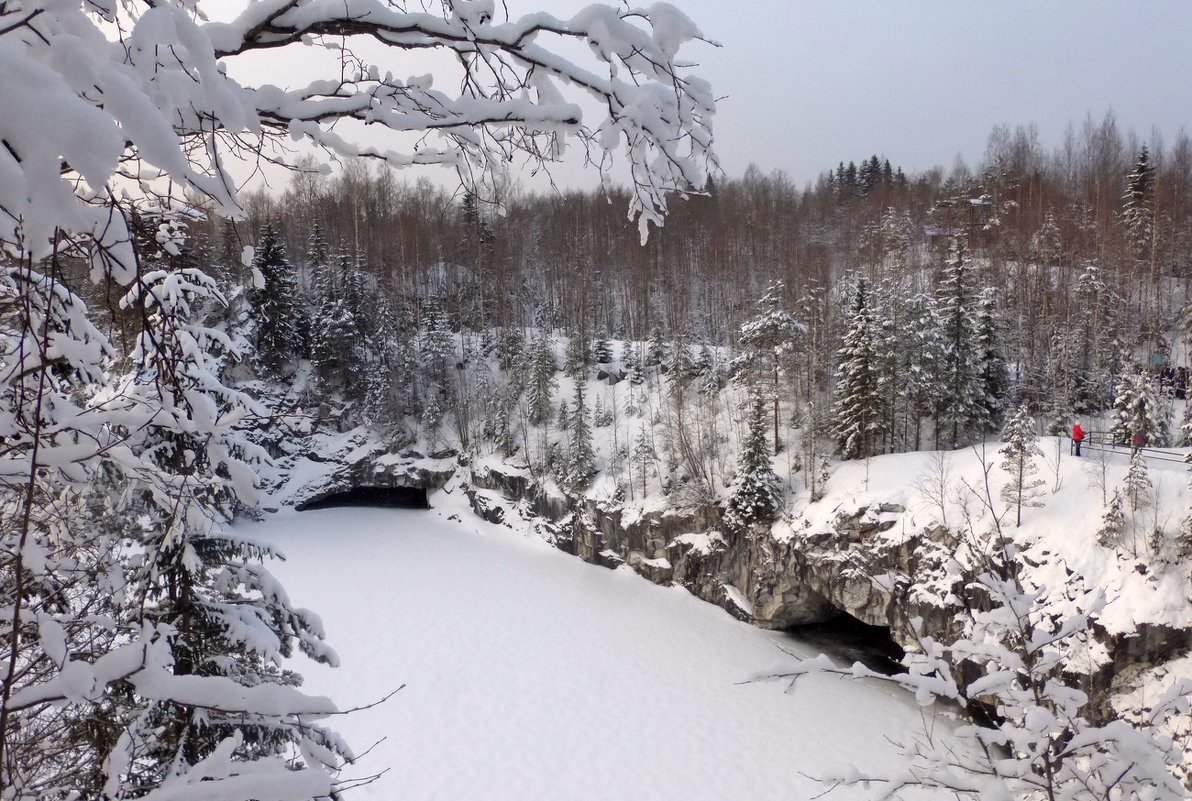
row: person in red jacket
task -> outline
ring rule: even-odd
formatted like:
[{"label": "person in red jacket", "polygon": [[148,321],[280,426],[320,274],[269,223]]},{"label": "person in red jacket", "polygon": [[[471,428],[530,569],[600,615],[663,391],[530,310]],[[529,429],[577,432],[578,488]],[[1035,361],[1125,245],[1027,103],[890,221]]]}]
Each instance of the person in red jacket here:
[{"label": "person in red jacket", "polygon": [[1081,456],[1081,446],[1084,436],[1084,432],[1078,420],[1076,421],[1072,428],[1072,439],[1074,455],[1078,457]]}]

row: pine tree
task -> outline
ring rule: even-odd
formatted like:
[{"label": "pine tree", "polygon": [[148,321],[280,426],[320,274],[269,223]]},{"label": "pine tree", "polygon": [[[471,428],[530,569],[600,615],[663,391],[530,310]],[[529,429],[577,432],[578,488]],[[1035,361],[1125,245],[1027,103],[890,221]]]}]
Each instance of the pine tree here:
[{"label": "pine tree", "polygon": [[508,327],[500,330],[495,341],[495,352],[499,368],[506,371],[511,370],[513,366],[526,351],[525,337],[521,329],[517,327]]},{"label": "pine tree", "polygon": [[258,358],[268,370],[277,371],[303,352],[304,335],[307,329],[301,308],[297,304],[298,297],[296,276],[273,225],[268,224],[263,227],[252,264],[253,272],[259,275],[260,284],[252,291],[250,298],[256,323],[255,344]]},{"label": "pine tree", "polygon": [[569,431],[572,420],[572,412],[565,399],[561,399],[560,402],[557,415],[557,426],[560,431]]},{"label": "pine tree", "polygon": [[1142,260],[1147,260],[1152,243],[1152,235],[1154,214],[1155,168],[1150,162],[1150,156],[1147,146],[1143,144],[1133,169],[1127,177],[1127,188],[1123,200],[1121,219],[1128,239],[1137,257]]},{"label": "pine tree", "polygon": [[657,367],[661,365],[666,356],[666,348],[661,325],[656,321],[651,328],[650,336],[647,345],[645,362],[644,366],[649,367]]},{"label": "pine tree", "polygon": [[1049,210],[1046,214],[1043,226],[1035,234],[1031,240],[1031,250],[1034,257],[1041,265],[1050,266],[1058,264],[1063,252],[1061,233],[1053,212]]},{"label": "pine tree", "polygon": [[980,428],[981,416],[980,401],[983,394],[980,359],[976,348],[975,293],[971,285],[970,270],[963,241],[957,237],[939,289],[938,305],[943,353],[941,376],[942,395],[937,416],[937,446],[958,447],[969,441]]},{"label": "pine tree", "polygon": [[1104,547],[1114,547],[1120,544],[1126,523],[1126,518],[1124,512],[1124,501],[1120,491],[1115,489],[1109,503],[1106,507],[1097,534],[1098,543]]},{"label": "pine tree", "polygon": [[612,347],[607,337],[603,333],[598,335],[592,345],[592,359],[599,364],[607,364],[613,361]]},{"label": "pine tree", "polygon": [[569,339],[565,354],[565,372],[579,380],[583,380],[586,376],[586,368],[591,360],[591,351],[589,347],[587,333],[581,329],[575,331]]},{"label": "pine tree", "polygon": [[901,341],[897,388],[898,397],[902,400],[906,420],[902,423],[905,429],[913,428],[913,438],[908,430],[902,437],[909,443],[913,441],[913,450],[919,450],[922,444],[922,421],[934,412],[942,400],[944,392],[942,373],[944,362],[944,347],[942,339],[942,328],[934,298],[926,294],[916,294],[905,302],[904,317],[906,324]]},{"label": "pine tree", "polygon": [[807,328],[795,320],[792,314],[784,308],[782,299],[784,288],[783,282],[776,281],[770,284],[758,305],[758,313],[741,326],[740,341],[742,355],[734,361],[732,372],[739,376],[746,375],[751,382],[769,379],[770,385],[774,453],[780,452],[781,446],[779,430],[780,379],[788,363],[792,360],[800,338],[807,332]]},{"label": "pine tree", "polygon": [[1001,466],[1010,477],[1010,482],[1002,488],[1001,498],[1016,509],[1016,526],[1021,526],[1021,515],[1023,506],[1037,506],[1044,482],[1029,478],[1038,471],[1033,459],[1040,454],[1036,443],[1035,422],[1024,403],[1007,423],[1003,433],[1003,440],[1007,443],[998,451],[1002,459]]},{"label": "pine tree", "polygon": [[581,492],[589,486],[592,477],[596,471],[596,463],[591,426],[588,421],[588,412],[585,399],[583,381],[575,381],[575,399],[570,428],[571,432],[570,443],[565,481],[566,487],[573,492]]},{"label": "pine tree", "polygon": [[1132,445],[1134,434],[1144,433],[1148,444],[1161,447],[1167,445],[1169,433],[1165,410],[1160,404],[1147,373],[1135,371],[1123,376],[1118,384],[1114,403],[1109,435],[1112,443],[1121,446]]},{"label": "pine tree", "polygon": [[647,487],[648,471],[653,467],[657,473],[656,467],[657,455],[652,443],[652,438],[648,436],[646,428],[642,426],[636,435],[631,456],[631,463],[637,468],[641,484],[642,498],[647,497]]},{"label": "pine tree", "polygon": [[1149,478],[1146,460],[1141,451],[1135,451],[1132,455],[1129,467],[1123,485],[1124,496],[1129,502],[1131,511],[1135,512],[1149,504],[1151,491],[1153,486]]},{"label": "pine tree", "polygon": [[335,276],[331,263],[330,247],[325,238],[320,224],[316,220],[308,238],[306,260],[310,286],[319,305],[336,296]]},{"label": "pine tree", "polygon": [[623,363],[628,380],[632,386],[639,386],[643,383],[645,379],[641,361],[638,354],[638,350],[634,343],[626,342],[624,348]]},{"label": "pine tree", "polygon": [[1074,358],[1070,335],[1060,331],[1052,337],[1048,351],[1047,374],[1047,385],[1050,391],[1049,395],[1047,433],[1052,436],[1065,436],[1071,429],[1074,411],[1085,411],[1076,407],[1075,399],[1076,393],[1076,377],[1074,369]]},{"label": "pine tree", "polygon": [[879,367],[876,343],[877,332],[872,318],[871,301],[865,278],[858,278],[855,283],[843,344],[838,354],[837,381],[835,395],[835,435],[843,459],[866,458],[878,452],[882,433],[884,403],[879,382]]},{"label": "pine tree", "polygon": [[1005,416],[1005,402],[1009,392],[1009,373],[1002,349],[999,321],[995,312],[996,302],[992,288],[985,288],[980,294],[975,328],[977,357],[979,361],[981,390],[978,401],[979,425],[986,431],[994,431],[1001,427]]},{"label": "pine tree", "polygon": [[532,425],[542,425],[549,421],[553,405],[554,395],[557,390],[556,365],[550,342],[547,336],[541,336],[533,341],[529,355],[528,394],[529,418]]},{"label": "pine tree", "polygon": [[781,506],[780,482],[771,465],[771,455],[767,441],[767,405],[765,396],[755,388],[749,400],[746,434],[742,442],[737,461],[737,477],[729,491],[724,520],[729,528],[742,531],[755,524],[772,522]]},{"label": "pine tree", "polygon": [[422,324],[418,339],[419,363],[431,386],[441,388],[446,386],[449,367],[454,362],[455,352],[455,340],[448,323],[447,317],[439,301],[431,301],[424,311]]},{"label": "pine tree", "polygon": [[318,317],[313,326],[311,354],[312,360],[323,381],[334,387],[348,386],[351,376],[358,374],[360,365],[360,343],[357,333],[359,325],[344,299],[337,298],[328,300],[321,306]]}]

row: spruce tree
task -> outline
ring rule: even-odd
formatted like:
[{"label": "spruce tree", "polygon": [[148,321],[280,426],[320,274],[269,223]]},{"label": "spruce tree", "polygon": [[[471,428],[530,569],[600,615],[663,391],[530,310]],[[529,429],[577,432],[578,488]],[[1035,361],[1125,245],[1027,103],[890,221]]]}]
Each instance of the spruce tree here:
[{"label": "spruce tree", "polygon": [[606,335],[600,333],[592,344],[592,359],[599,364],[607,364],[613,361],[612,347]]},{"label": "spruce tree", "polygon": [[1070,431],[1074,412],[1085,411],[1076,407],[1076,376],[1073,363],[1074,357],[1071,338],[1067,333],[1061,331],[1052,337],[1048,352],[1047,373],[1047,385],[1049,389],[1049,401],[1046,408],[1048,414],[1047,433],[1053,436],[1064,436]]},{"label": "spruce tree", "polygon": [[661,365],[666,356],[666,347],[661,326],[657,321],[651,326],[650,336],[647,345],[645,361],[644,367],[657,367]]},{"label": "spruce tree", "polygon": [[1010,379],[1006,361],[1003,355],[999,321],[995,311],[996,302],[992,288],[984,288],[980,294],[975,328],[977,357],[979,361],[981,390],[978,396],[978,425],[986,431],[994,431],[1001,427],[1005,416],[1005,402],[1009,392]]},{"label": "spruce tree", "polygon": [[631,464],[637,468],[641,484],[642,498],[647,497],[647,486],[648,472],[650,468],[656,468],[657,455],[652,443],[652,439],[648,434],[644,425],[636,435],[631,456]]},{"label": "spruce tree", "polygon": [[418,339],[419,363],[431,386],[441,388],[446,386],[449,367],[454,361],[455,353],[455,340],[440,302],[431,300],[424,311],[422,324]]},{"label": "spruce tree", "polygon": [[1131,511],[1135,512],[1149,504],[1151,491],[1153,486],[1149,476],[1145,458],[1141,451],[1135,451],[1132,455],[1130,463],[1123,485],[1123,494],[1129,503]]},{"label": "spruce tree", "polygon": [[687,334],[683,328],[677,329],[664,357],[662,368],[670,378],[672,389],[679,384],[690,380],[694,374],[693,366]]},{"label": "spruce tree", "polygon": [[626,342],[624,348],[623,363],[627,378],[632,386],[640,386],[644,381],[644,374],[641,362],[638,353],[638,349],[634,343]]},{"label": "spruce tree", "polygon": [[1155,169],[1151,163],[1148,147],[1143,145],[1136,160],[1134,167],[1127,177],[1127,188],[1124,196],[1121,217],[1124,229],[1135,254],[1139,259],[1146,260],[1152,244],[1153,219],[1154,215]]},{"label": "spruce tree", "polygon": [[569,339],[565,354],[565,372],[579,380],[583,380],[586,376],[586,368],[591,360],[591,351],[588,344],[588,337],[585,331],[580,329],[575,331]]},{"label": "spruce tree", "polygon": [[529,418],[532,425],[543,425],[549,421],[553,405],[554,395],[557,390],[556,372],[557,368],[549,339],[545,336],[540,336],[533,341],[529,354],[528,393]]},{"label": "spruce tree", "polygon": [[260,234],[260,240],[252,262],[253,273],[259,276],[259,285],[249,294],[256,325],[255,342],[257,357],[268,370],[277,371],[302,353],[306,327],[301,308],[297,305],[298,291],[295,273],[285,254],[285,250],[273,225],[266,223]]},{"label": "spruce tree", "polygon": [[781,506],[780,482],[771,465],[771,455],[767,441],[768,426],[766,398],[756,387],[749,397],[746,433],[741,445],[737,460],[736,479],[730,489],[724,517],[726,525],[731,529],[742,531],[755,524],[772,522]]},{"label": "spruce tree", "polygon": [[1024,403],[1009,420],[1003,432],[1003,439],[1006,443],[998,452],[1002,458],[1001,467],[1010,476],[1010,481],[1002,489],[1001,497],[1016,509],[1016,526],[1021,526],[1021,515],[1023,506],[1037,506],[1044,482],[1029,478],[1038,471],[1033,459],[1040,454],[1036,443],[1035,422]]},{"label": "spruce tree", "polygon": [[584,385],[582,381],[576,381],[574,406],[571,416],[570,435],[570,450],[568,457],[565,484],[571,492],[581,492],[589,486],[592,476],[596,473],[592,430],[588,420],[588,412],[584,392]]},{"label": "spruce tree", "polygon": [[1124,501],[1120,491],[1115,489],[1109,503],[1106,507],[1097,534],[1098,543],[1104,547],[1113,547],[1119,545],[1126,525],[1126,518],[1124,512]]},{"label": "spruce tree", "polygon": [[335,277],[331,263],[330,247],[325,238],[320,224],[316,220],[308,238],[306,260],[310,286],[319,305],[327,300],[335,297]]},{"label": "spruce tree", "polygon": [[906,430],[902,438],[908,443],[913,442],[913,450],[919,450],[922,445],[922,421],[933,413],[942,400],[944,392],[942,373],[944,362],[944,350],[941,324],[933,296],[919,293],[905,301],[904,318],[907,324],[902,335],[897,385],[898,396],[902,400],[905,418],[902,425]]},{"label": "spruce tree", "polygon": [[855,283],[843,344],[838,354],[837,380],[835,396],[835,436],[843,459],[866,458],[878,452],[881,440],[883,417],[883,399],[879,382],[880,368],[876,341],[877,333],[872,317],[871,302],[865,278],[858,278]]},{"label": "spruce tree", "polygon": [[937,415],[937,447],[955,448],[968,442],[980,428],[982,413],[980,404],[983,394],[980,358],[976,346],[976,294],[973,288],[963,240],[958,237],[953,242],[952,251],[939,288],[938,303],[943,349],[941,371],[941,387],[943,391]]},{"label": "spruce tree", "polygon": [[315,341],[312,350],[313,361],[323,378],[336,386],[344,387],[356,372],[360,361],[358,348],[360,343],[356,334],[358,324],[345,302],[338,299],[325,305],[321,310],[321,317],[315,328]]},{"label": "spruce tree", "polygon": [[1165,411],[1159,402],[1148,375],[1140,370],[1125,374],[1118,384],[1111,418],[1110,439],[1113,444],[1121,446],[1132,445],[1134,435],[1141,432],[1145,435],[1149,446],[1167,446],[1169,431]]}]

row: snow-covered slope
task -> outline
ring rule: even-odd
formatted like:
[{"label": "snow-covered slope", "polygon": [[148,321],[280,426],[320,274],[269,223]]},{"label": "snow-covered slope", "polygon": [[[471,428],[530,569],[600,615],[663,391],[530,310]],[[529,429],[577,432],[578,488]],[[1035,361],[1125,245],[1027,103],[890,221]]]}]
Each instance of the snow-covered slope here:
[{"label": "snow-covered slope", "polygon": [[[297,604],[318,610],[343,663],[339,670],[301,664],[308,692],[331,695],[343,707],[368,704],[405,683],[406,687],[383,706],[348,715],[337,723],[358,752],[379,743],[352,771],[356,776],[389,771],[355,795],[361,799],[569,799],[789,800],[812,797],[824,788],[810,777],[856,765],[869,771],[894,766],[900,758],[887,738],[905,739],[923,727],[914,700],[883,688],[824,676],[806,677],[789,693],[778,683],[741,683],[787,660],[777,645],[806,653],[810,650],[779,634],[754,629],[679,589],[654,586],[623,568],[613,572],[577,561],[537,541],[482,522],[464,510],[463,499],[439,494],[434,512],[344,509],[272,515],[263,523],[243,524],[242,532],[277,545],[289,560],[274,567]],[[838,790],[834,799],[861,797],[856,788]]]}]

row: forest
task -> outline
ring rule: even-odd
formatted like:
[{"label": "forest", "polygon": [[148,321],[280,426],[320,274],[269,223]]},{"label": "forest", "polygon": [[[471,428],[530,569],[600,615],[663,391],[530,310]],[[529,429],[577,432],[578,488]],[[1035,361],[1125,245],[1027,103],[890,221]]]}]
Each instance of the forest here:
[{"label": "forest", "polygon": [[[981,165],[908,176],[877,155],[831,168],[802,190],[781,174],[710,179],[705,193],[675,202],[665,226],[639,247],[622,213],[625,197],[578,190],[546,196],[509,194],[502,209],[422,182],[410,185],[357,165],[332,178],[299,173],[281,196],[261,192],[250,197],[248,223],[195,222],[190,255],[232,287],[250,280],[239,254],[269,230],[273,237],[257,257],[283,246],[293,306],[257,313],[309,336],[271,335],[283,352],[260,356],[274,362],[311,356],[326,387],[363,399],[373,391],[372,413],[420,416],[427,405],[453,410],[464,444],[474,435],[458,418],[476,416],[448,378],[473,352],[497,350],[505,367],[556,335],[569,372],[615,361],[626,374],[661,365],[722,385],[735,375],[769,371],[771,401],[781,397],[787,423],[813,407],[819,434],[841,429],[839,394],[856,395],[857,435],[836,443],[846,458],[961,444],[1001,428],[1006,410],[1024,404],[1056,434],[1076,418],[1112,408],[1125,380],[1144,370],[1157,391],[1159,368],[1184,365],[1192,247],[1187,234],[1192,172],[1192,140],[1142,142],[1108,115],[1071,129],[1063,145],[1048,153],[1030,127],[994,129]],[[1182,439],[1180,420],[1147,422],[1154,445]]]}]

